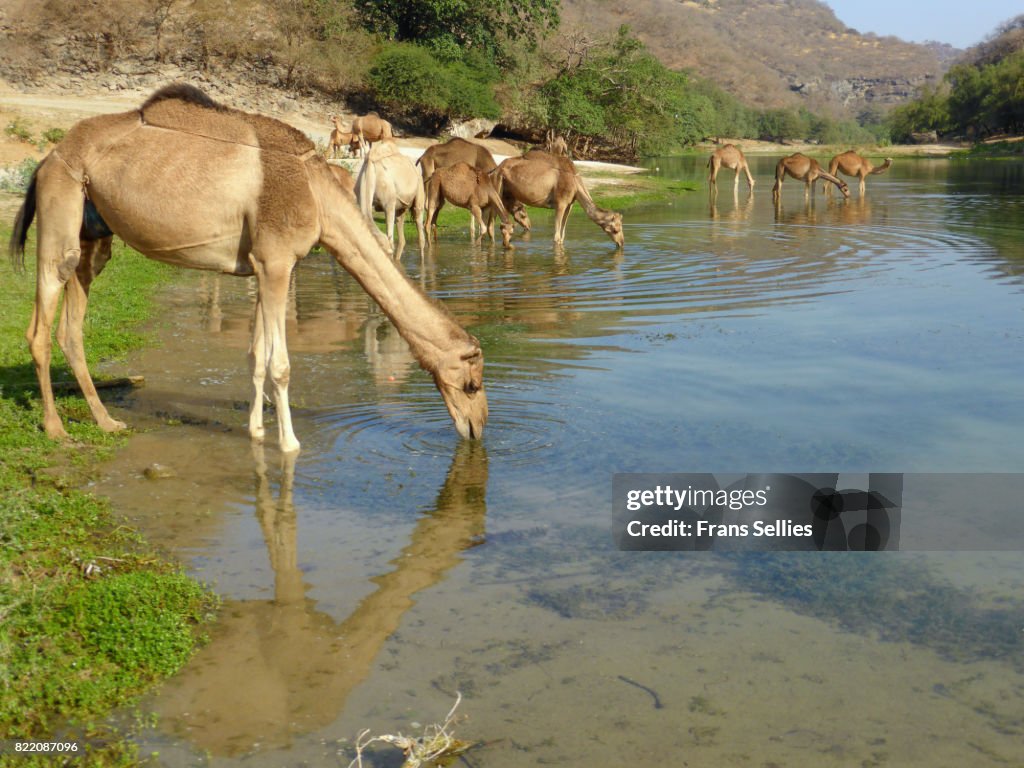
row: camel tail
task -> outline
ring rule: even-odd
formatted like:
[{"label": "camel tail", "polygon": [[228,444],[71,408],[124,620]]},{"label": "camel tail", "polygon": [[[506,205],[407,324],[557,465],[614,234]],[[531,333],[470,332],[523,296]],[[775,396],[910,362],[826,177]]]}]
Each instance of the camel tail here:
[{"label": "camel tail", "polygon": [[29,228],[36,214],[36,193],[38,166],[33,173],[22,205],[17,214],[13,224],[13,229],[9,243],[9,254],[12,266],[15,272],[23,272],[25,267],[25,248]]}]

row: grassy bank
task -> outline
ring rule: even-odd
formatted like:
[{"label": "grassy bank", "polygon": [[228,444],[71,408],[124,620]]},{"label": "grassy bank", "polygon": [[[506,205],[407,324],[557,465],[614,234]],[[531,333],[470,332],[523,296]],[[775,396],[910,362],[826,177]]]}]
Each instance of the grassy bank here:
[{"label": "grassy bank", "polygon": [[[24,339],[34,292],[34,259],[30,254],[28,271],[17,275],[6,259],[0,260],[0,538],[0,739],[50,739],[61,736],[78,738],[89,751],[88,765],[134,764],[138,758],[131,743],[99,724],[111,708],[128,703],[153,683],[177,671],[188,659],[215,607],[215,598],[175,566],[161,559],[137,533],[120,524],[105,501],[80,490],[96,461],[123,444],[123,438],[105,435],[94,426],[86,403],[78,396],[60,397],[57,404],[74,442],[68,446],[52,443],[42,432],[37,384]],[[173,271],[141,257],[122,246],[115,246],[115,256],[93,290],[85,340],[91,363],[123,354],[146,341],[135,329],[150,315],[152,293]],[[55,346],[54,379],[71,381],[73,377]],[[18,755],[17,765],[32,765],[30,759]],[[56,758],[42,757],[40,764],[55,765]],[[0,229],[0,242],[6,243],[10,232]]]}]

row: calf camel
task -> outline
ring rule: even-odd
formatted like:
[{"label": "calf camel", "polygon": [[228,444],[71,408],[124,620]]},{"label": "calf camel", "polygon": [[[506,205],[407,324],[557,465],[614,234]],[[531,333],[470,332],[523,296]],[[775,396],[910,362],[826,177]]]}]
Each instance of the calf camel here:
[{"label": "calf camel", "polygon": [[822,170],[818,161],[799,153],[778,160],[775,176],[776,180],[772,192],[774,200],[779,201],[783,180],[786,175],[805,182],[805,198],[809,197],[818,178],[836,185],[845,198],[849,198],[849,189],[845,182],[833,175]]},{"label": "calf camel", "polygon": [[717,189],[717,176],[722,166],[734,170],[734,193],[738,191],[740,172],[745,173],[748,184],[748,191],[752,192],[755,182],[744,156],[741,150],[732,144],[727,144],[712,153],[708,163],[710,169],[709,182],[712,188]]},{"label": "calf camel", "polygon": [[[430,236],[436,242],[436,222],[438,214],[446,201],[460,207],[469,209],[474,220],[479,224],[481,241],[485,230],[481,211],[487,210],[489,219],[494,212],[502,219],[501,231],[504,248],[510,247],[514,225],[493,184],[488,172],[475,168],[464,161],[450,166],[437,169],[429,179],[426,186],[426,223]],[[491,229],[491,240],[495,240]],[[476,238],[471,231],[471,238]]]},{"label": "calf camel", "polygon": [[[886,158],[881,166],[876,167],[867,159],[851,150],[840,154],[832,158],[829,164],[829,173],[836,175],[838,171],[848,176],[856,176],[859,180],[859,194],[862,198],[865,193],[865,179],[867,175],[875,175],[884,173],[892,166],[892,158]],[[831,194],[831,187],[825,187],[826,194]]]},{"label": "calf camel", "polygon": [[502,162],[494,173],[499,179],[499,190],[503,204],[510,212],[523,205],[555,209],[554,243],[560,244],[564,243],[567,219],[573,202],[579,202],[591,220],[598,224],[619,247],[623,247],[622,214],[599,208],[594,202],[570,159],[538,150],[533,150],[523,157],[509,158]]},{"label": "calf camel", "polygon": [[356,181],[356,194],[363,213],[372,224],[374,208],[385,212],[387,239],[394,242],[397,216],[398,223],[397,232],[398,246],[395,252],[396,258],[400,256],[405,246],[405,213],[411,209],[417,229],[418,243],[422,254],[425,244],[424,222],[425,194],[422,180],[412,161],[401,153],[397,145],[393,140],[379,142],[371,147],[365,156]]},{"label": "calf camel", "polygon": [[[448,167],[460,162],[465,163],[479,170],[490,172],[498,167],[491,152],[484,146],[468,140],[456,137],[443,144],[436,144],[427,148],[417,161],[422,173],[425,184],[438,168]],[[530,222],[524,208],[520,207],[516,220],[526,230],[530,230]],[[493,242],[494,236],[491,208],[487,212],[487,230]],[[471,215],[470,222],[470,237],[475,237],[476,218]]]},{"label": "calf camel", "polygon": [[112,418],[98,397],[85,361],[83,325],[90,286],[109,259],[112,233],[148,257],[176,265],[258,278],[250,361],[254,381],[248,431],[255,442],[264,440],[263,390],[269,374],[276,402],[280,449],[287,454],[298,451],[288,400],[290,368],[285,335],[287,293],[293,266],[319,242],[381,306],[434,380],[461,436],[480,436],[488,414],[483,385],[483,356],[478,343],[403,275],[380,244],[365,220],[304,134],[279,121],[221,106],[195,87],[177,84],[159,90],[137,110],[89,118],[77,123],[38,166],[14,223],[9,252],[16,267],[23,267],[26,238],[33,218],[37,217],[37,295],[27,338],[41,389],[44,430],[54,440],[68,437],[55,404],[50,377],[51,331],[62,292],[65,300],[56,337],[99,426],[107,432],[123,429],[125,424]]},{"label": "calf camel", "polygon": [[375,111],[363,116],[358,116],[352,120],[351,132],[358,137],[360,145],[359,150],[363,156],[371,144],[380,141],[394,139],[391,123],[379,117]]},{"label": "calf camel", "polygon": [[332,158],[337,158],[338,152],[343,146],[347,145],[349,149],[349,153],[353,155],[359,150],[359,136],[351,131],[347,132],[343,130],[339,116],[332,116],[332,120],[334,127],[330,135],[329,142],[329,148],[332,154]]}]

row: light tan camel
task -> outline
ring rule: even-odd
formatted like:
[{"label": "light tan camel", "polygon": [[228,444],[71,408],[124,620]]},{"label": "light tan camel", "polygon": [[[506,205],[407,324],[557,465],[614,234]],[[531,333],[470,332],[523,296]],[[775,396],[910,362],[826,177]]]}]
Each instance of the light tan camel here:
[{"label": "light tan camel", "polygon": [[362,212],[372,224],[373,209],[385,212],[387,240],[394,243],[397,217],[398,248],[394,251],[397,259],[401,254],[406,243],[404,228],[406,211],[412,211],[417,230],[419,248],[422,254],[425,244],[424,221],[425,193],[422,180],[412,161],[401,152],[394,140],[384,140],[373,145],[365,155],[356,183],[356,193]]},{"label": "light tan camel", "polygon": [[350,154],[355,155],[359,149],[359,138],[358,134],[343,129],[341,124],[340,117],[336,116],[331,117],[334,127],[331,133],[329,141],[329,148],[332,154],[332,158],[337,158],[338,152],[342,147],[347,145]]},{"label": "light tan camel", "polygon": [[499,190],[503,204],[510,212],[523,205],[555,209],[554,243],[560,244],[564,243],[567,219],[574,202],[579,202],[590,219],[599,225],[619,247],[623,246],[622,214],[599,208],[594,202],[570,159],[538,150],[533,150],[523,157],[509,158],[502,162],[494,173],[500,179]]},{"label": "light tan camel", "polygon": [[544,150],[551,154],[567,157],[569,156],[568,146],[565,138],[557,133],[554,129],[549,129],[546,134],[545,139]]},{"label": "light tan camel", "polygon": [[[426,222],[430,236],[436,242],[436,221],[439,213],[446,201],[471,211],[473,219],[479,224],[481,241],[485,228],[482,213],[487,210],[489,220],[494,213],[500,218],[503,244],[506,248],[511,247],[511,239],[514,229],[514,224],[493,184],[489,173],[464,162],[458,162],[453,165],[436,169],[426,184]],[[492,229],[491,240],[495,240]]]},{"label": "light tan camel", "polygon": [[845,198],[849,198],[849,189],[845,182],[833,175],[822,170],[817,160],[808,157],[800,153],[796,153],[778,161],[775,176],[776,180],[772,192],[774,200],[779,200],[784,177],[788,175],[795,179],[805,181],[805,198],[809,198],[818,179],[824,180],[836,185]]},{"label": "light tan camel", "polygon": [[709,182],[712,188],[717,189],[717,176],[721,168],[724,167],[735,171],[734,182],[734,191],[738,189],[739,179],[741,171],[745,173],[748,184],[748,191],[752,192],[755,182],[742,151],[732,144],[727,144],[712,153],[708,163],[710,169]]},{"label": "light tan camel", "polygon": [[[853,176],[859,178],[859,194],[862,198],[865,193],[865,179],[867,175],[875,175],[884,173],[892,166],[892,158],[886,158],[881,166],[876,167],[867,159],[851,150],[840,154],[832,158],[829,164],[829,173],[836,175],[838,171],[848,176]],[[825,193],[830,194],[831,188],[826,186]]]},{"label": "light tan camel", "polygon": [[10,247],[12,260],[20,267],[30,224],[37,214],[37,302],[26,334],[41,389],[45,431],[52,438],[67,438],[54,399],[50,376],[51,332],[62,291],[64,299],[57,339],[99,426],[108,432],[125,428],[100,402],[87,367],[83,344],[83,325],[89,288],[109,258],[111,232],[148,257],[181,266],[258,278],[250,361],[254,388],[248,432],[255,441],[264,439],[263,390],[269,374],[276,401],[280,447],[284,453],[298,451],[288,400],[290,368],[285,335],[286,298],[293,266],[316,244],[321,243],[379,304],[407,341],[422,366],[431,373],[460,434],[479,437],[488,414],[483,385],[483,356],[478,343],[406,278],[381,247],[372,230],[303,134],[276,120],[223,107],[194,87],[179,84],[160,89],[138,110],[84,119],[69,130],[63,141],[39,164],[14,224]]},{"label": "light tan camel", "polygon": [[366,152],[373,143],[394,138],[391,123],[383,119],[375,112],[371,112],[366,115],[353,118],[351,129],[358,138],[360,143],[359,151],[364,157]]}]

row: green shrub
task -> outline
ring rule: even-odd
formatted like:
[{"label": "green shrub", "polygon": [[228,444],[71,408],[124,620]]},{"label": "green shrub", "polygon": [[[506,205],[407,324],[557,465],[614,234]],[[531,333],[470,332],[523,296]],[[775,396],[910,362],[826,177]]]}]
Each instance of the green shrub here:
[{"label": "green shrub", "polygon": [[66,134],[65,130],[61,128],[51,128],[43,132],[42,137],[45,141],[51,144],[58,144],[63,140]]},{"label": "green shrub", "polygon": [[5,134],[10,137],[18,139],[25,142],[32,142],[32,132],[21,118],[16,118],[5,126]]}]

